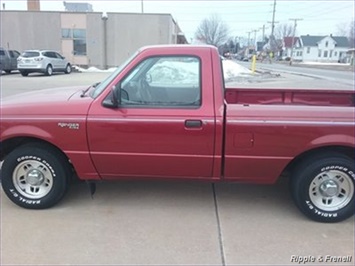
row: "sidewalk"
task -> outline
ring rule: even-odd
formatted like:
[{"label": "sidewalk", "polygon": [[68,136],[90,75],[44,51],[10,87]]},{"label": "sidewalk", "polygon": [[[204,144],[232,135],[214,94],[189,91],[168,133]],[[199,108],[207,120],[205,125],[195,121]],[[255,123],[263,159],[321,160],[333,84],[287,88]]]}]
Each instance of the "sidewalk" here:
[{"label": "sidewalk", "polygon": [[[292,66],[299,67],[315,68],[322,69],[334,70],[345,71],[354,71],[354,66],[352,66],[344,64],[335,64],[337,63],[332,64],[328,64],[312,63],[308,63],[294,62],[293,61]],[[290,62],[288,61],[275,61],[274,63],[276,64],[289,65]]]}]

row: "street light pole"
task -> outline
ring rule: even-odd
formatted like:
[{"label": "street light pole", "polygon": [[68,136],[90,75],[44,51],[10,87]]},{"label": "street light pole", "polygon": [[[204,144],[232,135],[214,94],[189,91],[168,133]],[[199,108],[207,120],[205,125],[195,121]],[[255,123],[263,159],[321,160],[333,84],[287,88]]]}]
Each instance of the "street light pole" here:
[{"label": "street light pole", "polygon": [[104,30],[103,31],[103,39],[104,43],[103,47],[104,51],[102,52],[104,53],[103,58],[103,68],[106,69],[108,68],[107,61],[107,48],[108,50],[107,43],[108,45],[107,36],[107,23],[108,17],[106,13],[102,16],[103,26]]},{"label": "street light pole", "polygon": [[141,0],[141,13],[144,13],[144,9],[143,0]]}]

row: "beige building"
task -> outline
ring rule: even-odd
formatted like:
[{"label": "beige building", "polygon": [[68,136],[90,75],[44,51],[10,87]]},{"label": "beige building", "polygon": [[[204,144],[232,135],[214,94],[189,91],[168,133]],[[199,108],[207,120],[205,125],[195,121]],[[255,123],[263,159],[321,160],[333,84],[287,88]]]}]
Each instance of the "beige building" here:
[{"label": "beige building", "polygon": [[179,27],[170,14],[113,13],[104,14],[96,12],[89,12],[85,13],[71,12],[25,11],[0,11],[1,21],[1,31],[0,46],[6,48],[22,51],[32,49],[48,49],[55,50],[61,53],[74,64],[81,65],[95,66],[102,68],[117,66],[140,47],[147,45],[162,44],[169,44],[186,43],[186,39]]}]

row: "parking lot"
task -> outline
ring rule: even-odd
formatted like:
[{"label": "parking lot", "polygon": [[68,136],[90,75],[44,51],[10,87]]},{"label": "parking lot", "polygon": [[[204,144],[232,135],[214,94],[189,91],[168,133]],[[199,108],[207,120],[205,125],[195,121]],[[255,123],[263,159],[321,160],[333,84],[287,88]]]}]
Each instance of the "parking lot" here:
[{"label": "parking lot", "polygon": [[[354,218],[335,224],[324,224],[311,221],[304,217],[293,204],[288,188],[287,178],[283,177],[277,184],[270,186],[220,183],[216,184],[192,182],[131,181],[98,183],[96,193],[92,199],[85,183],[74,183],[68,194],[61,203],[51,209],[38,211],[22,209],[11,203],[1,190],[1,265],[298,265],[301,259],[316,260],[306,265],[354,265]],[[0,76],[1,98],[23,92],[56,87],[79,86],[87,86],[105,78],[110,73],[87,73],[57,74],[50,77],[34,74],[27,78],[15,73]],[[319,81],[313,81],[305,77],[292,77],[292,85],[296,81],[306,87],[319,85]],[[342,263],[326,260],[327,256],[351,256],[351,261]],[[281,86],[278,80],[271,80],[266,85],[259,82],[257,86]],[[283,78],[282,87],[286,84]]]}]

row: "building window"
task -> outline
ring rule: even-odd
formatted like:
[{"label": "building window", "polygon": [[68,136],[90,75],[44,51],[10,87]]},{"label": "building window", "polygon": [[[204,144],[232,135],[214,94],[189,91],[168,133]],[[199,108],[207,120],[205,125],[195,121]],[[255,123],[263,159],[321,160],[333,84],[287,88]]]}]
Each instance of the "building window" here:
[{"label": "building window", "polygon": [[86,55],[86,40],[75,40],[74,38],[73,42],[74,46],[73,44],[74,50],[74,55]]},{"label": "building window", "polygon": [[74,29],[73,32],[73,38],[76,39],[86,39],[86,30],[82,29]]},{"label": "building window", "polygon": [[62,29],[62,39],[71,39],[73,42],[73,54],[76,55],[85,55],[87,54],[86,35],[86,30],[84,29]]},{"label": "building window", "polygon": [[335,58],[337,55],[337,51],[335,51],[334,54]]},{"label": "building window", "polygon": [[326,41],[325,46],[326,47],[328,47],[328,41]]},{"label": "building window", "polygon": [[328,51],[324,51],[323,57],[327,58],[328,56]]},{"label": "building window", "polygon": [[310,47],[307,47],[307,54],[311,53],[310,52]]},{"label": "building window", "polygon": [[71,29],[62,29],[62,38],[65,39],[71,39],[72,37],[72,33]]},{"label": "building window", "polygon": [[331,59],[333,52],[333,50],[330,50],[329,56]]},{"label": "building window", "polygon": [[322,51],[323,50],[318,50],[318,57],[321,57]]}]

